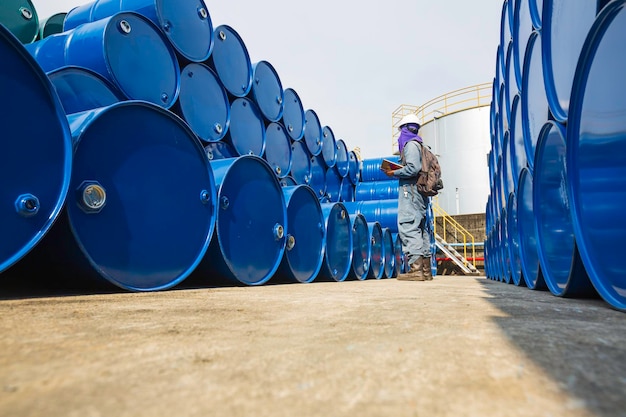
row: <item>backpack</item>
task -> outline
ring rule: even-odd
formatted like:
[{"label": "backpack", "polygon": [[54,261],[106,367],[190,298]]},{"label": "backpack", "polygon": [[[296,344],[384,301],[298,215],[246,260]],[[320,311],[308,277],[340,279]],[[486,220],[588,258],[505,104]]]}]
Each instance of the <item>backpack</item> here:
[{"label": "backpack", "polygon": [[441,177],[441,170],[438,159],[430,150],[429,146],[425,146],[419,142],[421,149],[422,168],[418,174],[417,185],[418,192],[423,195],[428,197],[437,195],[444,186]]}]

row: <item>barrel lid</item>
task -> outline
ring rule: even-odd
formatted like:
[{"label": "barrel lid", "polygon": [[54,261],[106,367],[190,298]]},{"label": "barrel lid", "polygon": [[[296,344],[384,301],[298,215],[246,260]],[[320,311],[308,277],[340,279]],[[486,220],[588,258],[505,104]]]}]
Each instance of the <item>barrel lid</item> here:
[{"label": "barrel lid", "polygon": [[[0,121],[3,130],[2,137],[3,150],[0,154],[0,178],[6,179],[0,189],[0,219],[3,237],[0,241],[0,273],[20,260],[38,244],[52,226],[61,211],[67,195],[72,167],[72,144],[70,130],[61,105],[52,85],[43,71],[16,37],[0,24],[0,54],[3,60],[0,70],[1,79],[13,81],[3,85],[3,93],[10,99],[1,106]],[[35,110],[36,120],[32,121]]]},{"label": "barrel lid", "polygon": [[231,102],[230,117],[230,125],[227,133],[227,137],[239,155],[251,155],[262,156],[265,150],[265,124],[261,113],[254,101],[244,97],[242,98],[237,98]]},{"label": "barrel lid", "polygon": [[370,236],[371,246],[371,251],[370,268],[368,272],[368,277],[378,279],[382,278],[384,271],[384,260],[383,231],[381,225],[378,221],[368,221],[368,228]]},{"label": "barrel lid", "polygon": [[266,130],[266,142],[264,158],[269,164],[278,178],[282,178],[288,175],[291,169],[292,159],[291,141],[284,126],[280,123],[276,122],[272,122],[267,125]]},{"label": "barrel lid", "polygon": [[[180,81],[180,68],[175,54],[168,41],[156,25],[142,15],[132,12],[123,12],[111,16],[107,23],[104,42],[104,49],[108,70],[113,81],[128,98],[134,100],[144,100],[161,106],[167,109],[173,105],[179,95]],[[71,42],[77,42],[77,33],[81,32],[81,27],[86,28],[88,24],[76,28]],[[75,59],[84,52],[77,47],[71,51]],[[84,36],[90,36],[87,31]],[[69,59],[68,62],[78,62]],[[91,24],[97,25],[97,21]]]},{"label": "barrel lid", "polygon": [[[317,276],[322,266],[325,243],[325,234],[324,219],[319,200],[310,187],[306,185],[299,185],[282,188],[286,198],[288,230],[286,256],[290,271],[298,282],[312,282]],[[294,245],[289,246],[291,240]]]},{"label": "barrel lid", "polygon": [[360,213],[354,213],[350,215],[353,239],[353,251],[352,270],[358,280],[362,280],[366,279],[369,268],[371,253],[371,248],[369,232],[367,221],[364,215]]},{"label": "barrel lid", "polygon": [[345,206],[340,202],[321,204],[326,226],[326,245],[324,257],[324,268],[325,278],[329,278],[339,282],[344,281],[350,271],[352,260],[352,231],[349,213]]},{"label": "barrel lid", "polygon": [[225,136],[230,124],[230,105],[227,94],[214,71],[206,65],[197,63],[189,63],[181,71],[181,80],[178,101],[177,113],[187,122],[200,139],[206,142],[212,142],[220,140]]},{"label": "barrel lid", "polygon": [[208,8],[203,0],[180,0],[174,1],[156,0],[157,14],[160,26],[174,48],[186,59],[193,62],[203,62],[210,56],[213,46],[213,27]]},{"label": "barrel lid", "polygon": [[264,117],[271,122],[276,122],[280,120],[282,116],[284,107],[284,93],[281,81],[279,76],[272,64],[267,61],[259,61],[253,65],[253,71],[252,94],[255,101]]},{"label": "barrel lid", "polygon": [[300,98],[296,91],[292,88],[286,88],[284,91],[284,105],[282,118],[283,123],[286,128],[289,135],[293,140],[300,140],[304,133],[305,118],[303,106]]},{"label": "barrel lid", "polygon": [[249,93],[252,86],[252,76],[253,74],[251,60],[246,46],[243,40],[235,29],[227,25],[220,25],[214,29],[214,44],[213,51],[210,58],[214,68],[226,90],[232,95],[236,97],[244,97]]},{"label": "barrel lid", "polygon": [[327,167],[334,167],[336,163],[337,156],[336,141],[334,133],[332,129],[328,126],[324,126],[322,129],[322,153],[324,160]]},{"label": "barrel lid", "polygon": [[304,136],[305,142],[310,153],[314,156],[321,154],[323,144],[322,129],[318,115],[312,108],[305,111],[305,119]]},{"label": "barrel lid", "polygon": [[336,167],[340,175],[344,177],[348,176],[349,172],[349,156],[347,148],[344,140],[339,138],[336,142],[337,153],[336,162]]},{"label": "barrel lid", "polygon": [[104,278],[121,288],[145,291],[165,289],[176,285],[188,276],[200,262],[209,245],[216,218],[216,190],[212,171],[201,144],[187,125],[176,115],[152,103],[140,101],[125,101],[103,108],[68,116],[76,144],[75,163],[67,208],[71,229],[82,251],[93,267]]},{"label": "barrel lid", "polygon": [[235,280],[247,285],[260,285],[268,281],[277,270],[285,250],[285,236],[288,229],[285,200],[278,180],[265,160],[255,155],[244,155],[237,158],[228,160],[217,160],[210,163],[215,169],[219,204],[216,229],[219,246],[224,262]]},{"label": "barrel lid", "polygon": [[296,141],[291,144],[292,150],[292,162],[290,174],[298,184],[309,184],[311,180],[311,157],[303,141]]},{"label": "barrel lid", "polygon": [[66,12],[61,12],[52,15],[41,21],[40,24],[38,36],[38,39],[42,39],[53,34],[55,34],[63,32],[64,19],[67,14]]}]

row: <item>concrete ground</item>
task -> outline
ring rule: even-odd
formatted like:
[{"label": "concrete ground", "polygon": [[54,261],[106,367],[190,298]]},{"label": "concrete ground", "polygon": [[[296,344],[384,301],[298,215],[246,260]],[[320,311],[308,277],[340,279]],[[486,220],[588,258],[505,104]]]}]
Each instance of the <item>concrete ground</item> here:
[{"label": "concrete ground", "polygon": [[566,299],[477,277],[443,276],[429,282],[382,280],[209,288],[181,288],[155,293],[129,293],[37,294],[0,288],[0,416],[116,416],[469,416],[483,417],[494,416],[626,416],[626,314],[611,309],[603,300]]}]

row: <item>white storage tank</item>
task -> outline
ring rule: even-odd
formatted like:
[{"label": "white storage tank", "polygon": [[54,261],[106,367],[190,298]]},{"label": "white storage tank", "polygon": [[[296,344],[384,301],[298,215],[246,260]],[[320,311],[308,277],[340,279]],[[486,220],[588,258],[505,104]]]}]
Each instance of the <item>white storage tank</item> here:
[{"label": "white storage tank", "polygon": [[492,95],[492,82],[455,91],[436,98],[419,107],[400,106],[392,116],[392,127],[394,134],[392,147],[397,153],[397,124],[402,117],[409,112],[415,112],[423,123],[419,133],[425,142],[438,157],[441,166],[444,188],[435,199],[438,205],[450,215],[484,213],[490,190],[488,155],[491,149],[490,130],[490,106]]}]

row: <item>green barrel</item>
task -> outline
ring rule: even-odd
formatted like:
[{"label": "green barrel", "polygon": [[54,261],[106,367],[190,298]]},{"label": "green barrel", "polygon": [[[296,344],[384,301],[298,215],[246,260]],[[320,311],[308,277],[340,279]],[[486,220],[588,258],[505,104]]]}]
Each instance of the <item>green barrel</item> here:
[{"label": "green barrel", "polygon": [[0,23],[4,25],[8,30],[24,44],[31,43],[37,38],[39,30],[39,22],[37,13],[33,4],[30,0],[2,0],[0,3]]},{"label": "green barrel", "polygon": [[65,18],[67,14],[66,12],[60,12],[50,16],[47,18],[40,21],[38,35],[37,40],[40,40],[50,35],[63,32],[63,26]]}]

